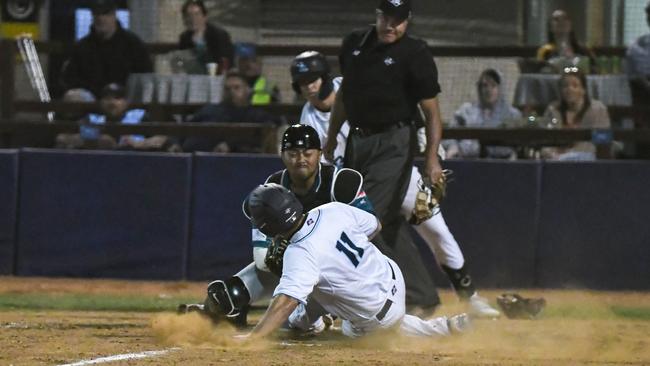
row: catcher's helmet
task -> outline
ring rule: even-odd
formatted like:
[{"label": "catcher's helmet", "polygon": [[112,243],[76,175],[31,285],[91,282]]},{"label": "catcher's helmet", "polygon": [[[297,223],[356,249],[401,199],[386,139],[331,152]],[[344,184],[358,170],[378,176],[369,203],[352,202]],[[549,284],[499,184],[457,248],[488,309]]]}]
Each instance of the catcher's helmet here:
[{"label": "catcher's helmet", "polygon": [[243,206],[244,213],[262,233],[270,237],[274,237],[280,234],[288,232],[300,218],[303,212],[303,206],[293,193],[279,184],[270,183],[259,186],[252,191],[246,199]]},{"label": "catcher's helmet", "polygon": [[311,83],[320,77],[323,79],[323,83],[319,92],[319,98],[324,99],[329,96],[333,89],[332,79],[330,73],[330,67],[324,55],[316,51],[305,51],[294,58],[290,67],[292,82],[292,87],[297,94],[301,93],[299,83]]},{"label": "catcher's helmet", "polygon": [[285,150],[301,148],[308,149],[321,149],[321,143],[317,132],[312,126],[301,124],[295,124],[288,127],[283,134],[281,146],[281,151],[284,152]]}]

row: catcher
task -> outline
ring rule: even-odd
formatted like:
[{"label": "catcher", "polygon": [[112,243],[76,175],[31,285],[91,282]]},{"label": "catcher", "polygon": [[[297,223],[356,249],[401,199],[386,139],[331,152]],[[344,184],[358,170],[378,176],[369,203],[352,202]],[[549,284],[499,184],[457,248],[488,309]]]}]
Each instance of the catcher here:
[{"label": "catcher", "polygon": [[[331,165],[321,164],[321,147],[318,133],[310,126],[297,124],[287,128],[283,136],[281,147],[281,157],[286,169],[277,172],[268,177],[266,182],[279,184],[292,191],[297,197],[306,212],[325,203],[334,202],[345,203],[373,214],[373,209],[362,188],[363,179],[361,174],[351,169],[338,169]],[[179,306],[179,313],[194,311],[202,312],[215,320],[225,319],[239,327],[246,326],[249,304],[266,297],[270,298],[279,282],[282,271],[282,263],[286,242],[273,240],[265,235],[257,228],[253,226],[252,235],[253,253],[254,261],[232,277],[226,280],[217,280],[210,283],[207,290],[207,297],[204,304],[184,304]],[[325,322],[320,318],[313,323],[312,331],[318,332],[325,328]]]}]

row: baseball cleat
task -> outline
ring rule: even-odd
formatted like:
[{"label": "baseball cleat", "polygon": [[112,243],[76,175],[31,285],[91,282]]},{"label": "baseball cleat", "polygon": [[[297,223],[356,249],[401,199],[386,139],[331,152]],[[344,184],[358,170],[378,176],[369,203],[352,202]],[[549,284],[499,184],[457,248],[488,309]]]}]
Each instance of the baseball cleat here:
[{"label": "baseball cleat", "polygon": [[468,300],[468,310],[471,315],[477,318],[497,318],[500,316],[500,312],[489,304],[486,298],[481,297],[475,292]]},{"label": "baseball cleat", "polygon": [[471,329],[471,321],[469,315],[465,313],[463,313],[447,318],[447,324],[450,334],[460,334],[465,333]]}]

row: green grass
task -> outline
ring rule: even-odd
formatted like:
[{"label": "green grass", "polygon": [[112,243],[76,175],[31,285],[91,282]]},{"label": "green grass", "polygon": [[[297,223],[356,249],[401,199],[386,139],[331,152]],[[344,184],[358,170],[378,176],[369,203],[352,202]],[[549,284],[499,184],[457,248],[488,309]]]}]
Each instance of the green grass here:
[{"label": "green grass", "polygon": [[46,294],[25,294],[5,293],[0,295],[0,310],[13,310],[17,309],[28,310],[74,310],[97,311],[130,311],[143,312],[174,311],[179,303],[190,303],[197,302],[197,298],[175,297],[162,298],[154,296],[121,296],[101,295],[79,294],[62,294],[58,295]]},{"label": "green grass", "polygon": [[[0,310],[65,310],[88,311],[124,311],[147,312],[174,311],[179,303],[193,303],[201,300],[196,298],[182,297],[168,297],[129,295],[131,296],[94,295],[81,293],[71,294],[1,293],[0,298]],[[541,318],[585,319],[625,319],[650,321],[650,307],[597,306],[590,306],[566,304],[548,306],[542,311]]]},{"label": "green grass", "polygon": [[645,320],[650,320],[650,307],[634,307],[612,306],[593,307],[581,305],[561,305],[557,306],[548,306],[542,313],[542,317],[551,318],[578,319],[622,319]]},{"label": "green grass", "polygon": [[628,307],[612,306],[611,308],[612,312],[618,316],[618,317],[634,319],[641,320],[650,320],[650,308],[634,308]]}]

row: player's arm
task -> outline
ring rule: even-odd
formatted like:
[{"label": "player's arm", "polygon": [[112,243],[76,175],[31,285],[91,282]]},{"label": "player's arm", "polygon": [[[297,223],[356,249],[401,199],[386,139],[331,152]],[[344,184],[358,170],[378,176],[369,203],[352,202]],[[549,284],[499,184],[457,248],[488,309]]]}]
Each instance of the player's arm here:
[{"label": "player's arm", "polygon": [[439,161],[438,155],[438,151],[442,135],[442,123],[438,99],[437,97],[422,99],[419,104],[423,112],[425,118],[424,123],[426,131],[426,137],[427,143],[425,151],[425,162],[423,178],[428,179],[432,183],[437,181],[442,175],[442,168]]},{"label": "player's arm", "polygon": [[347,117],[343,102],[343,86],[344,80],[342,80],[339,88],[336,94],[335,100],[331,111],[326,143],[323,149],[323,153],[326,159],[330,161],[334,160],[333,154],[337,146],[337,136],[343,124],[347,119]]},{"label": "player's arm", "polygon": [[259,322],[252,331],[250,335],[253,338],[260,338],[268,335],[277,329],[287,320],[289,316],[296,308],[298,304],[297,300],[289,296],[283,294],[279,294],[273,298],[267,310]]}]

